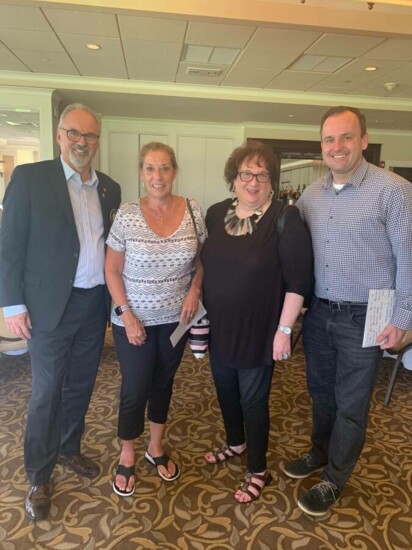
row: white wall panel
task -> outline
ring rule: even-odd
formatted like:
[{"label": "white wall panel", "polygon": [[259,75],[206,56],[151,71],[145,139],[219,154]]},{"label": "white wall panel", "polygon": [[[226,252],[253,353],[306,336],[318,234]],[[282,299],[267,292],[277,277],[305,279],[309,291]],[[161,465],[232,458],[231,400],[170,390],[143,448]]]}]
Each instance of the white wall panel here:
[{"label": "white wall panel", "polygon": [[[121,185],[122,193],[122,203],[136,200],[139,196],[138,158],[139,140],[139,134],[130,132],[110,132],[108,135],[110,156],[109,159],[109,173],[111,177]],[[104,160],[101,153],[101,161]],[[102,166],[102,171],[106,171]]]},{"label": "white wall panel", "polygon": [[217,202],[221,201],[230,196],[230,192],[223,176],[225,163],[233,150],[238,144],[235,143],[233,138],[209,138],[207,141],[207,151],[206,155],[207,159],[205,174],[204,201],[204,208],[206,209],[211,205]]},{"label": "white wall panel", "polygon": [[144,193],[138,182],[137,153],[142,145],[153,140],[167,143],[175,149],[179,168],[175,186],[175,193],[197,199],[205,211],[211,204],[230,196],[223,178],[223,171],[226,160],[234,148],[243,142],[243,127],[239,125],[224,125],[190,122],[175,122],[156,120],[104,118],[100,143],[100,153],[101,169],[119,182],[122,187],[122,202],[133,200]]},{"label": "white wall panel", "polygon": [[203,207],[204,203],[204,192],[206,164],[206,140],[204,137],[182,136],[177,136],[177,153],[179,169],[178,178],[176,189],[176,193],[182,196],[190,198],[195,198]]}]

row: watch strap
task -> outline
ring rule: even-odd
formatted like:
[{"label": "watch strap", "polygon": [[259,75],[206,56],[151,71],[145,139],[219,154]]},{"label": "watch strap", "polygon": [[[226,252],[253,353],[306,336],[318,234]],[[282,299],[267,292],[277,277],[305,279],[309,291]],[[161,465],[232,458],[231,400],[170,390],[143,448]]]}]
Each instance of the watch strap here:
[{"label": "watch strap", "polygon": [[125,305],[121,306],[116,306],[114,309],[114,311],[117,316],[121,316],[124,312],[130,310],[130,306],[128,305]]}]

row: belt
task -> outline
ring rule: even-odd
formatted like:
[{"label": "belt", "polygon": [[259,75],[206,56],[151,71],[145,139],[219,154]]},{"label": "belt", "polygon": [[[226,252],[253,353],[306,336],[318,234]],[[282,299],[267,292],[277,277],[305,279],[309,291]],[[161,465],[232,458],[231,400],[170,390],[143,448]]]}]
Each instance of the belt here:
[{"label": "belt", "polygon": [[86,294],[91,293],[91,292],[104,287],[104,285],[97,285],[95,286],[90,288],[72,287],[72,292],[85,295]]},{"label": "belt", "polygon": [[321,302],[327,305],[330,309],[343,310],[359,309],[361,308],[366,309],[368,304],[361,302],[339,301],[334,301],[322,298],[316,298]]}]

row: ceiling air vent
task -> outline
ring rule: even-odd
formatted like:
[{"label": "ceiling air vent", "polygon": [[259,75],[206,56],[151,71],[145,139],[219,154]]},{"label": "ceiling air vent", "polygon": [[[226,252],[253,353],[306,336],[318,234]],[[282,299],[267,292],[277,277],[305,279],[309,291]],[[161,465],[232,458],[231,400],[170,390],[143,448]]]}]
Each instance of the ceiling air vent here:
[{"label": "ceiling air vent", "polygon": [[192,67],[188,67],[186,71],[186,74],[201,76],[210,77],[216,77],[220,75],[223,69],[219,68],[208,68]]}]

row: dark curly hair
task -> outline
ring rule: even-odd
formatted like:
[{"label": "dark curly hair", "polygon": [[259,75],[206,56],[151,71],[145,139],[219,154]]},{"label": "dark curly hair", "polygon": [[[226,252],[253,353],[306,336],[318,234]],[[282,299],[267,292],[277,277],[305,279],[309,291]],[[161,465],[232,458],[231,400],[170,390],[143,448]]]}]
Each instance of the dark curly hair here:
[{"label": "dark curly hair", "polygon": [[271,185],[274,192],[274,196],[277,197],[279,185],[279,163],[277,158],[270,147],[256,140],[252,140],[233,150],[226,163],[224,171],[224,177],[231,192],[234,188],[234,181],[242,164],[246,160],[254,160],[259,166],[263,166],[269,172]]}]

